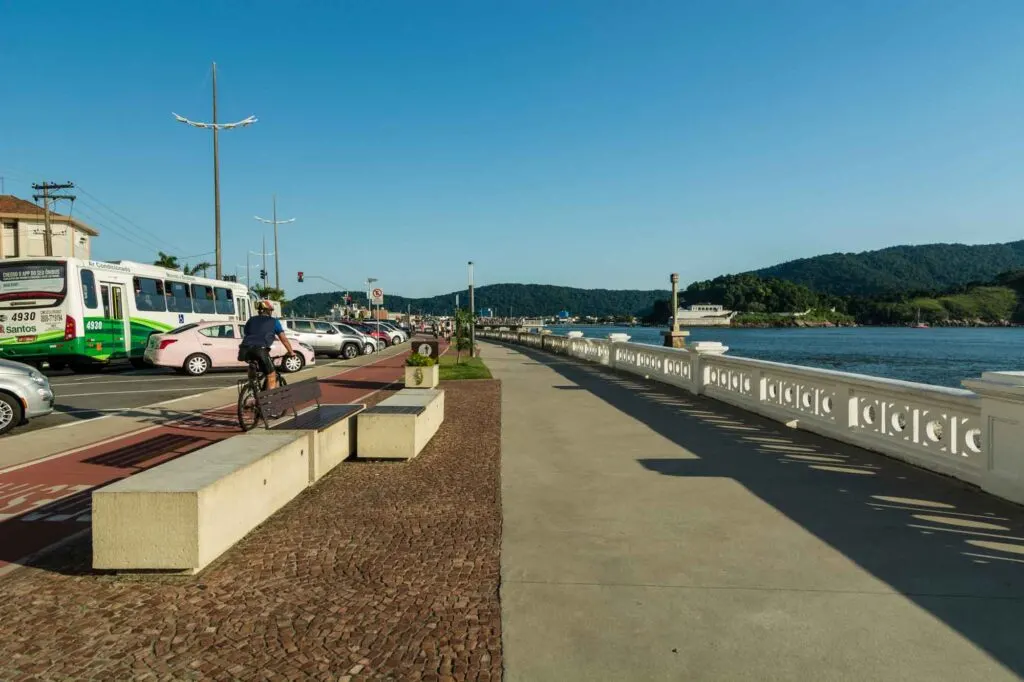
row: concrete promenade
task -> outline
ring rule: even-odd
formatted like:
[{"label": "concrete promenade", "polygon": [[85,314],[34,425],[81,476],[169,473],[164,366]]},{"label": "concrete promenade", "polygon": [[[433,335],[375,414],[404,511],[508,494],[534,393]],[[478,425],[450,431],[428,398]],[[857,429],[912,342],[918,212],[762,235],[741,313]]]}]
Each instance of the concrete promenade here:
[{"label": "concrete promenade", "polygon": [[485,343],[483,357],[502,386],[502,623],[506,682],[586,680],[1014,680],[1024,677],[1024,510],[953,481],[879,455],[791,429],[715,401],[562,357]]}]

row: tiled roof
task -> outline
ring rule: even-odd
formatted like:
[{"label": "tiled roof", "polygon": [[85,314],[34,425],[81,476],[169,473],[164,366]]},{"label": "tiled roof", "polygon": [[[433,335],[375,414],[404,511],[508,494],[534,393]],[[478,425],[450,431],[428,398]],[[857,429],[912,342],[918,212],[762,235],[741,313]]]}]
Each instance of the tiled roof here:
[{"label": "tiled roof", "polygon": [[[12,195],[0,195],[0,217],[17,215],[22,216],[44,216],[44,209],[39,205]],[[77,227],[94,236],[98,236],[98,232],[93,228],[72,217],[71,222]],[[68,216],[51,211],[51,218],[64,223],[68,220]]]}]

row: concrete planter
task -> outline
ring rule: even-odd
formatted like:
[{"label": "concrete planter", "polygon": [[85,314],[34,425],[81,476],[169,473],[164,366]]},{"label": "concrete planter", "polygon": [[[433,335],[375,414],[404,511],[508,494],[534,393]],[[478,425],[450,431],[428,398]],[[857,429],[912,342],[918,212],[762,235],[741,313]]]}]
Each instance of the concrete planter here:
[{"label": "concrete planter", "polygon": [[405,367],[405,385],[407,388],[428,389],[432,389],[437,387],[439,383],[439,365],[435,365],[428,367]]}]

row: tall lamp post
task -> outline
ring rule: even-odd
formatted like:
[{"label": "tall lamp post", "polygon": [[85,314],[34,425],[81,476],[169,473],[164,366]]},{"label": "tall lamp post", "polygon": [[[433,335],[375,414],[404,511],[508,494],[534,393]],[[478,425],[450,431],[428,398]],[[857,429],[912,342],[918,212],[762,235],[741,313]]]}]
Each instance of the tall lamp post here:
[{"label": "tall lamp post", "polygon": [[672,326],[670,330],[662,332],[664,339],[664,347],[684,348],[689,332],[680,330],[678,316],[678,287],[679,277],[678,273],[671,273],[670,279],[672,294],[671,304],[672,322]]},{"label": "tall lamp post", "polygon": [[473,357],[475,348],[475,312],[474,289],[474,265],[473,261],[468,261],[468,288],[470,316],[470,328],[469,332],[470,344],[470,357]]},{"label": "tall lamp post", "polygon": [[273,196],[273,218],[269,220],[258,216],[254,216],[255,219],[267,224],[273,224],[274,228],[274,240],[275,274],[275,288],[280,289],[279,266],[278,225],[294,222],[295,218],[284,220],[278,220],[276,212],[276,193]]},{"label": "tall lamp post", "polygon": [[212,122],[193,121],[172,112],[172,114],[176,120],[192,127],[203,129],[209,129],[213,131],[213,158],[214,180],[215,210],[215,267],[217,280],[222,278],[221,225],[220,206],[219,179],[219,153],[218,134],[220,130],[228,130],[240,127],[245,127],[256,123],[258,119],[253,115],[236,122],[221,124],[217,122],[217,95],[216,62],[212,66]]}]

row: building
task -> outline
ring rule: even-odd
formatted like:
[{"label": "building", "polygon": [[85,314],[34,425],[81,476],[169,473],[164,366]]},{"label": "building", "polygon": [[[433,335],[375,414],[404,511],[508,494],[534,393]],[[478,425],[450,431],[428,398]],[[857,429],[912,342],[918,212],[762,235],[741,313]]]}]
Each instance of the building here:
[{"label": "building", "polygon": [[[41,257],[46,255],[44,209],[38,205],[11,195],[0,195],[0,259],[20,257]],[[52,255],[91,259],[91,239],[99,234],[95,229],[74,218],[50,211],[52,242]]]},{"label": "building", "polygon": [[698,304],[684,308],[680,308],[677,312],[679,326],[729,326],[732,322],[732,318],[737,314],[733,311],[724,309],[722,305]]}]

